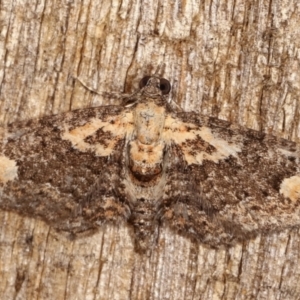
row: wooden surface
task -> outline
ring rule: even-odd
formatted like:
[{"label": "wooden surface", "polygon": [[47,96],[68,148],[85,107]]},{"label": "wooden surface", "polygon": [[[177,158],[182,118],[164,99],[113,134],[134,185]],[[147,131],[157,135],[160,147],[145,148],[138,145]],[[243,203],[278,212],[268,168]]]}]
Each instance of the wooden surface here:
[{"label": "wooden surface", "polygon": [[[78,77],[95,90],[111,93],[134,92],[141,77],[152,73],[162,62],[166,63],[165,77],[171,81],[173,88],[171,96],[186,112],[192,110],[300,142],[300,66],[299,62],[300,52],[300,7],[297,0],[284,1],[274,0],[165,1],[53,0],[46,1],[24,0],[2,0],[0,7],[0,126],[16,120],[23,120],[80,108],[119,103],[112,97],[103,97],[87,91],[74,77]],[[150,257],[140,256],[134,252],[131,228],[124,225],[118,227],[106,226],[93,236],[72,240],[50,228],[41,221],[21,217],[12,213],[0,212],[0,299],[214,299],[300,299],[299,233],[297,229],[257,238],[241,245],[216,250],[197,244],[162,227],[157,244]]]}]

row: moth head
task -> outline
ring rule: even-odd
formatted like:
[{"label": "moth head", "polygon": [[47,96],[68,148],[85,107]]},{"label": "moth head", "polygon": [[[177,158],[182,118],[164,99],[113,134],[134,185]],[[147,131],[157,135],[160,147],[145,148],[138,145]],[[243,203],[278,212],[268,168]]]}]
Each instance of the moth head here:
[{"label": "moth head", "polygon": [[153,76],[146,76],[141,79],[141,80],[139,84],[140,89],[142,90],[144,94],[151,97],[167,95],[170,92],[171,88],[170,82],[166,79]]}]

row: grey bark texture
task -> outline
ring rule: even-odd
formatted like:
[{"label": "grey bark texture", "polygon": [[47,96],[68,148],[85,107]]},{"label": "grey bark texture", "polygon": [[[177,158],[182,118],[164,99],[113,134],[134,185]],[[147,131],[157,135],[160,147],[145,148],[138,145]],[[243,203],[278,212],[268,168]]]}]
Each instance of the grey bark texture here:
[{"label": "grey bark texture", "polygon": [[[300,142],[300,62],[300,3],[296,0],[229,0],[177,0],[173,1],[149,0],[47,0],[0,0],[0,125],[4,126],[13,121],[31,119],[75,109],[118,103],[109,93],[128,93],[136,91],[141,76],[152,74],[161,63],[166,64],[164,77],[170,80],[173,87],[172,98],[186,111],[195,111],[292,140]],[[204,245],[198,244],[165,228],[160,229],[158,242],[150,257],[134,252],[131,228],[124,226],[105,226],[92,236],[71,240],[38,220],[21,217],[14,213],[0,212],[0,299],[214,299],[300,299],[299,230],[285,231],[267,236],[262,236],[231,248],[211,249]],[[107,93],[104,97],[88,91],[76,79],[78,77],[95,90]]]}]

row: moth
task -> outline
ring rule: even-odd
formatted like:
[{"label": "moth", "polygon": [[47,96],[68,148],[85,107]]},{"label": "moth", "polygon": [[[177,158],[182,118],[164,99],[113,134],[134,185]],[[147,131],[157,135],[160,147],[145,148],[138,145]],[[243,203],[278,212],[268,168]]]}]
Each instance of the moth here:
[{"label": "moth", "polygon": [[163,223],[196,241],[215,247],[227,245],[273,231],[300,225],[300,164],[299,145],[293,142],[231,124],[225,121],[191,112],[177,112],[166,98],[171,88],[169,81],[158,76],[146,76],[140,82],[140,89],[125,101],[125,105],[87,108],[25,122],[10,124],[3,132],[0,149],[0,208],[6,210],[41,219],[58,230],[65,231],[75,235],[94,230],[105,223],[128,224],[132,225],[136,251],[144,252],[155,245],[158,230]]}]

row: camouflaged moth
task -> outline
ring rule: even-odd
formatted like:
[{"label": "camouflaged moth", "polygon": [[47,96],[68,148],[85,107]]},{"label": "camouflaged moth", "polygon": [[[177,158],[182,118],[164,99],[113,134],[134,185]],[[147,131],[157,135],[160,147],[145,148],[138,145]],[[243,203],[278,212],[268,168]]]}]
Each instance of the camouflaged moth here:
[{"label": "camouflaged moth", "polygon": [[299,147],[296,143],[252,130],[232,125],[228,122],[190,112],[175,112],[166,99],[171,84],[165,79],[153,75],[141,79],[139,91],[131,96],[123,106],[109,106],[83,109],[22,123],[10,124],[6,130],[0,149],[0,209],[15,211],[21,214],[40,218],[56,229],[76,234],[94,229],[106,222],[122,223],[126,221],[133,226],[136,249],[143,252],[154,244],[157,228],[164,223],[196,240],[213,246],[226,245],[253,237],[257,234],[300,225],[300,186]]}]

